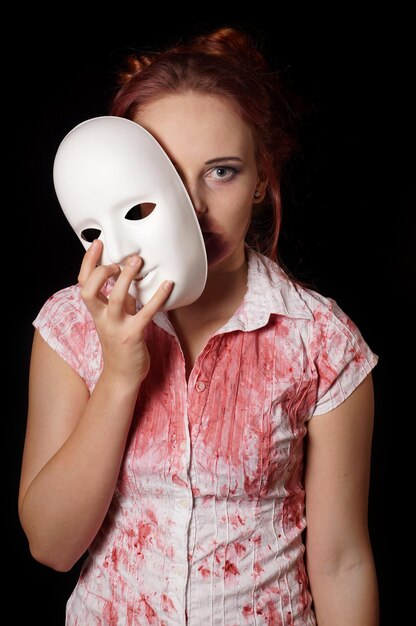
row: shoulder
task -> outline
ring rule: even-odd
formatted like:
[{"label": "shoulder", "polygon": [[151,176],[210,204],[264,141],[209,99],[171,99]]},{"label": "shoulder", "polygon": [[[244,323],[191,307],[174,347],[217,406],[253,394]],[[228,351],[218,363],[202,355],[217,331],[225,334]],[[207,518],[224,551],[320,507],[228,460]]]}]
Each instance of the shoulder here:
[{"label": "shoulder", "polygon": [[367,371],[373,367],[376,361],[375,356],[370,349],[357,325],[332,297],[327,297],[312,289],[293,283],[297,294],[311,315],[311,319],[306,323],[307,341],[311,358],[324,360],[339,369],[352,358],[358,361],[366,361],[369,366]]},{"label": "shoulder", "polygon": [[99,374],[101,366],[101,348],[93,319],[80,295],[80,286],[76,284],[65,288],[53,294],[45,303],[32,323],[45,342],[84,379],[90,391],[93,387]]},{"label": "shoulder", "polygon": [[253,253],[250,258],[252,281],[256,283],[256,287],[252,288],[252,293],[256,292],[257,301],[267,302],[268,315],[274,315],[275,323],[286,327],[288,337],[299,346],[303,346],[311,363],[320,364],[322,368],[333,369],[339,372],[351,359],[365,364],[366,372],[373,367],[377,359],[365,341],[358,327],[333,298],[325,296],[310,288],[303,286],[291,279],[279,265],[259,254]]},{"label": "shoulder", "polygon": [[51,295],[41,308],[33,323],[36,328],[40,329],[46,326],[55,326],[61,324],[76,323],[87,322],[90,315],[80,295],[80,286],[77,283],[60,290]]},{"label": "shoulder", "polygon": [[332,297],[323,295],[315,290],[298,285],[295,282],[294,288],[311,314],[313,325],[316,332],[327,332],[328,328],[332,326],[348,336],[358,331],[356,326],[350,318]]},{"label": "shoulder", "polygon": [[338,348],[345,353],[370,354],[369,348],[365,341],[359,328],[355,323],[333,298],[324,296],[316,291],[302,287],[295,286],[313,316],[313,321],[311,325],[310,342],[314,352],[318,353],[327,352],[330,348],[332,356],[336,355]]},{"label": "shoulder", "polygon": [[323,328],[332,323],[346,329],[355,327],[351,321],[338,305],[334,299],[323,295],[312,289],[302,285],[291,278],[288,275],[280,265],[264,256],[255,252],[250,251],[249,262],[249,291],[255,292],[257,297],[267,303],[270,312],[294,320],[303,320],[309,323],[308,326],[318,329]]},{"label": "shoulder", "polygon": [[325,413],[333,409],[344,401],[352,393],[378,363],[378,357],[371,349],[364,338],[361,331],[350,317],[344,312],[333,298],[327,297],[313,290],[295,286],[298,292],[313,315],[313,319],[308,329],[306,342],[309,361],[317,375],[317,400],[314,410],[313,415]]}]

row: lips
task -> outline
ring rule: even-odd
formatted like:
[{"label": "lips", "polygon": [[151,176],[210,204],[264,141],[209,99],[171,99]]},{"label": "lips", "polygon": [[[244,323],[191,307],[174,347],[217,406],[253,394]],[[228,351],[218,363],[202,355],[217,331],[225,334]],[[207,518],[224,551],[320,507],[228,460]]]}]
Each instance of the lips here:
[{"label": "lips", "polygon": [[208,263],[211,264],[217,261],[224,256],[227,249],[226,243],[221,235],[217,233],[210,231],[206,231],[202,230],[202,233],[206,250]]}]

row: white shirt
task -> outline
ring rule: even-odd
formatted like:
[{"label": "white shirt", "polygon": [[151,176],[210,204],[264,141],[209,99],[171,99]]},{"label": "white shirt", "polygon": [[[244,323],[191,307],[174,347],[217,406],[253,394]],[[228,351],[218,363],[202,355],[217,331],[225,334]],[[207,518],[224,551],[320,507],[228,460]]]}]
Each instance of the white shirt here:
[{"label": "white shirt", "polygon": [[[115,494],[103,526],[94,541],[79,581],[67,605],[67,626],[301,626],[315,624],[305,567],[302,534],[306,526],[303,478],[303,446],[309,418],[331,410],[344,401],[378,362],[356,327],[334,301],[293,284],[276,264],[250,251],[247,290],[243,303],[228,322],[211,338],[197,358],[187,383],[182,351],[167,314],[159,313],[146,331],[152,369],[142,384]],[[82,376],[91,391],[101,373],[101,349],[93,321],[79,295],[79,286],[63,289],[49,299],[34,322],[46,341]]]}]

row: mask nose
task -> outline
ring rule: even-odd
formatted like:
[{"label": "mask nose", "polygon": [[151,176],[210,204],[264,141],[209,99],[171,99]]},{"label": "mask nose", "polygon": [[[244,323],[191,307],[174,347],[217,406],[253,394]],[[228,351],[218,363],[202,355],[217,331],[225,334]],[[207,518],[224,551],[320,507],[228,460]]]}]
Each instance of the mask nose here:
[{"label": "mask nose", "polygon": [[124,266],[129,256],[135,253],[140,254],[139,246],[136,244],[134,245],[128,241],[124,240],[124,242],[122,237],[118,237],[114,235],[106,237],[104,233],[104,238],[103,263],[113,263]]}]

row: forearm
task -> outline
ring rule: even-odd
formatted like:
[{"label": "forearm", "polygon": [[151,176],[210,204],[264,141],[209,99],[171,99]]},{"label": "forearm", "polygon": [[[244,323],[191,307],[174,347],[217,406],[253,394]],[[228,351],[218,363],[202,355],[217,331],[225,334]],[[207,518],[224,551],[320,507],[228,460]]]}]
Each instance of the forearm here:
[{"label": "forearm", "polygon": [[75,429],[65,443],[43,468],[29,486],[22,503],[20,513],[21,522],[27,536],[33,556],[40,561],[57,569],[68,570],[87,549],[100,527],[110,504],[118,476],[137,396],[138,386],[124,386],[106,378],[103,372]]},{"label": "forearm", "polygon": [[315,572],[309,570],[309,578],[318,626],[378,626],[379,622],[378,611],[378,594],[376,576],[371,554],[367,559],[348,565],[341,565],[334,570]]}]

